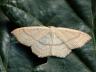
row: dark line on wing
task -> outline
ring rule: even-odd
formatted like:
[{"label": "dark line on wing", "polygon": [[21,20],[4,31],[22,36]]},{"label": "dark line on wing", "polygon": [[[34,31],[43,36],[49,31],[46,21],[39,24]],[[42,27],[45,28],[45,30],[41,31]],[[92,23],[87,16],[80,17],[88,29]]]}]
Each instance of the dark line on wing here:
[{"label": "dark line on wing", "polygon": [[36,41],[39,42],[39,41],[34,38],[34,37],[30,35],[23,29],[22,29],[25,34],[26,34]]},{"label": "dark line on wing", "polygon": [[[65,42],[64,40],[62,43],[58,44],[45,44],[41,42],[40,41],[35,39],[34,37],[30,35],[23,29],[22,29],[24,33],[31,37],[36,41],[43,45],[56,46],[58,46],[64,44],[70,49],[70,47],[65,43],[72,40],[80,36],[80,33],[78,36],[74,37],[67,41]],[[61,31],[61,33],[62,33],[62,32]]]},{"label": "dark line on wing", "polygon": [[58,46],[64,44],[63,42],[59,44],[45,44],[39,41],[40,44],[45,45],[56,46]]},{"label": "dark line on wing", "polygon": [[[68,41],[64,41],[64,38],[63,41],[67,48],[71,50],[71,48],[65,43]],[[64,33],[60,32],[58,32],[62,34]],[[59,39],[60,39],[60,38],[59,37]]]},{"label": "dark line on wing", "polygon": [[63,42],[59,44],[45,44],[41,42],[40,41],[35,39],[34,37],[30,35],[23,29],[22,29],[24,33],[31,37],[36,41],[43,45],[47,45],[54,46],[62,45],[63,43]]},{"label": "dark line on wing", "polygon": [[[66,42],[70,41],[74,39],[79,38],[81,33],[78,34],[78,35],[72,38],[67,41]],[[63,34],[62,31],[61,33]]]},{"label": "dark line on wing", "polygon": [[[63,39],[63,41],[67,48],[68,47],[70,50],[71,48],[66,44],[67,42],[79,37],[81,33],[78,34],[78,35],[72,38],[67,41],[64,41]],[[63,34],[62,31],[61,34]]]},{"label": "dark line on wing", "polygon": [[72,38],[65,42],[67,42],[73,40],[80,37],[81,33],[79,33],[78,36]]},{"label": "dark line on wing", "polygon": [[22,29],[24,33],[31,37],[35,40],[34,37],[33,37],[27,33],[24,29]]}]

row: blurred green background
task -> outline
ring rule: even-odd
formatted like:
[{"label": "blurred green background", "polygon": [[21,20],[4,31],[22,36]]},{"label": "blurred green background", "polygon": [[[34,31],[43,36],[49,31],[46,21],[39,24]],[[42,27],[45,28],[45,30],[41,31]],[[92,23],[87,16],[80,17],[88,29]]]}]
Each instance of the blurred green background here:
[{"label": "blurred green background", "polygon": [[[96,40],[96,33],[95,35],[96,30],[95,26],[96,12],[96,2],[95,0],[91,1],[93,0],[0,0],[0,72],[96,72]],[[82,47],[83,48],[73,50],[72,53],[65,58],[49,57],[43,58],[39,58],[35,55],[32,53],[30,48],[25,46],[21,44],[16,40],[14,36],[12,36],[10,32],[14,29],[17,28],[27,26],[35,26],[33,25],[38,26],[36,25],[41,25],[50,26],[50,25],[58,27],[63,27],[75,29],[85,32],[91,35],[92,36],[92,40]]]}]

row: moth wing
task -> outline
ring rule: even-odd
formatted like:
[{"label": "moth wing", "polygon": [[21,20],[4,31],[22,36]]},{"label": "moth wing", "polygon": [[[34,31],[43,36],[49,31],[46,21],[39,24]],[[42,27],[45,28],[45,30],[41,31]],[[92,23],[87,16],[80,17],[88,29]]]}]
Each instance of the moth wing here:
[{"label": "moth wing", "polygon": [[81,47],[88,42],[91,38],[88,34],[77,30],[65,28],[57,28],[56,33],[57,36],[64,41],[64,43],[68,48],[72,49]]},{"label": "moth wing", "polygon": [[47,35],[45,34],[49,31],[47,27],[39,27],[35,26],[37,27],[26,27],[18,28],[12,31],[11,33],[16,37],[19,42],[27,46],[33,46],[31,45],[35,42],[33,41],[37,41],[45,35]]},{"label": "moth wing", "polygon": [[38,43],[33,44],[33,46],[31,48],[32,52],[37,55],[37,56],[43,58],[41,57],[46,57],[51,55],[51,51],[49,46],[43,45],[37,42]]},{"label": "moth wing", "polygon": [[71,49],[70,49],[64,44],[56,46],[44,45],[43,45],[38,42],[34,44],[33,45],[31,48],[32,52],[38,56],[39,57],[44,57],[51,56],[62,57],[60,58],[64,57],[63,58],[67,56],[67,54],[68,56],[71,51]]},{"label": "moth wing", "polygon": [[65,44],[61,44],[63,45],[55,46],[52,48],[52,56],[60,57],[63,58],[70,54],[71,50],[72,49],[69,49]]}]

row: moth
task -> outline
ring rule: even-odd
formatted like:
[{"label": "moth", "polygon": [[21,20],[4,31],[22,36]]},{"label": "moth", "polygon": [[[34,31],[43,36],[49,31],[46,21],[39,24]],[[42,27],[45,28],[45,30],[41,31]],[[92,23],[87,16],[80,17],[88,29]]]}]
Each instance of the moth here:
[{"label": "moth", "polygon": [[72,49],[79,48],[80,48],[88,42],[91,38],[88,34],[81,31],[76,30],[67,28],[60,27],[56,27],[50,26],[51,27],[39,26],[34,26],[30,27],[24,27],[18,28],[14,30],[11,32],[17,39],[20,43],[25,45],[31,47],[32,52],[38,56],[39,57],[45,57],[50,56],[63,57],[63,58],[67,56],[72,50]]}]

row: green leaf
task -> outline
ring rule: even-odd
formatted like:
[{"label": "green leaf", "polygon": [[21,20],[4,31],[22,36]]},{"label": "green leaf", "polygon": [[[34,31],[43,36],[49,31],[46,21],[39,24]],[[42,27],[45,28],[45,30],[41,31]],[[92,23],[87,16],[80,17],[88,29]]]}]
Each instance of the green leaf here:
[{"label": "green leaf", "polygon": [[[1,8],[4,14],[8,17],[9,21],[8,21],[4,24],[0,25],[0,66],[1,69],[0,70],[6,72],[96,72],[96,56],[95,39],[94,30],[95,30],[93,22],[93,18],[91,6],[91,0],[2,0],[0,4],[1,6]],[[33,25],[37,26],[38,25],[50,26],[63,27],[76,29],[87,33],[91,35],[93,39],[84,46],[82,48],[73,50],[72,53],[65,58],[50,57],[44,58],[39,58],[35,55],[32,53],[30,48],[25,46],[21,44],[11,35],[11,31],[16,28],[26,26],[33,26]]]}]

